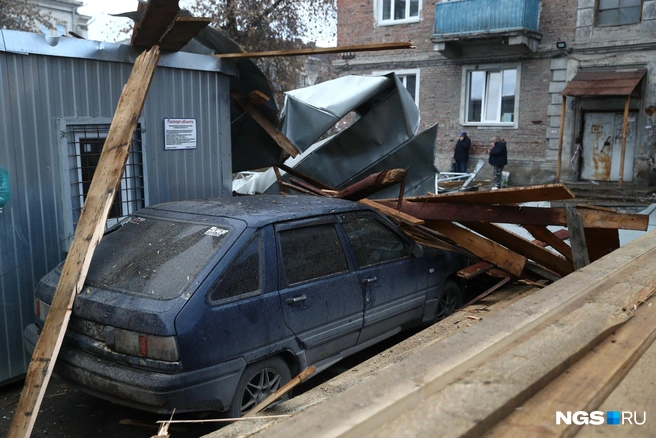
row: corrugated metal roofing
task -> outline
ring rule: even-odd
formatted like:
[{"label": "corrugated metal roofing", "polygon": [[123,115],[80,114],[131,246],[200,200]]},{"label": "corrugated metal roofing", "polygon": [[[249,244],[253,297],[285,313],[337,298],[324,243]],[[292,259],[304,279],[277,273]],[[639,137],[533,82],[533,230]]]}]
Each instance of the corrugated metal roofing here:
[{"label": "corrugated metal roofing", "polygon": [[568,83],[566,87],[561,93],[561,95],[574,97],[595,96],[625,96],[630,95],[636,97],[640,96],[637,86],[646,73],[647,69],[638,69],[631,71],[607,71],[584,71],[578,72],[572,81]]}]

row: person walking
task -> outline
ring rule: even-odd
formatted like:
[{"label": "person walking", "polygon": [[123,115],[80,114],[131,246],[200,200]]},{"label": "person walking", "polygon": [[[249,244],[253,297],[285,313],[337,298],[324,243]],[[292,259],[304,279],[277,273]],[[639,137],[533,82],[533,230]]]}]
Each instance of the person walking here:
[{"label": "person walking", "polygon": [[467,165],[469,154],[469,149],[471,145],[471,141],[466,132],[461,130],[458,140],[456,144],[454,153],[455,167],[455,172],[463,173],[467,173]]},{"label": "person walking", "polygon": [[493,137],[492,140],[493,144],[494,144],[492,148],[488,149],[489,157],[489,162],[494,168],[495,189],[501,188],[502,180],[502,172],[504,167],[507,163],[507,151],[506,142],[498,137]]}]

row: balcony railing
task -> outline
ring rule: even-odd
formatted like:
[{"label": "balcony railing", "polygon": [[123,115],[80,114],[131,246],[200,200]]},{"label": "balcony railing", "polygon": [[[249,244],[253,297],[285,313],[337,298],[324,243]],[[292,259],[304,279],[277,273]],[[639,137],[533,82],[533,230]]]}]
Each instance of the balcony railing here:
[{"label": "balcony railing", "polygon": [[436,4],[434,35],[436,37],[447,36],[457,34],[471,34],[489,32],[498,32],[524,29],[537,32],[539,19],[540,5],[540,0],[459,0],[461,1],[442,2]]}]

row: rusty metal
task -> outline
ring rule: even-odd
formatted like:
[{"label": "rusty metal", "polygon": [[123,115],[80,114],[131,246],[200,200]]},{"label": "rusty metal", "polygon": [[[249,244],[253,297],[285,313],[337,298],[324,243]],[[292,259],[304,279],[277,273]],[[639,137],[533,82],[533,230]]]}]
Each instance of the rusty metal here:
[{"label": "rusty metal", "polygon": [[634,71],[582,71],[576,74],[573,80],[567,84],[566,88],[560,94],[564,96],[580,97],[591,96],[626,96],[641,97],[637,87],[647,70],[645,69],[637,69]]}]

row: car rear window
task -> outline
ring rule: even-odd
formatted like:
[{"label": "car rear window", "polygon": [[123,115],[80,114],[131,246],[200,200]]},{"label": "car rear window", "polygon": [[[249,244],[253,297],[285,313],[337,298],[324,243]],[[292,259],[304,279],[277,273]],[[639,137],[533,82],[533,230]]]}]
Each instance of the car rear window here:
[{"label": "car rear window", "polygon": [[197,275],[200,270],[219,249],[231,232],[228,228],[148,218],[132,218],[118,230],[104,237],[94,254],[87,278],[87,282],[92,285],[150,297],[157,299],[171,299],[180,296]]}]

